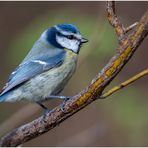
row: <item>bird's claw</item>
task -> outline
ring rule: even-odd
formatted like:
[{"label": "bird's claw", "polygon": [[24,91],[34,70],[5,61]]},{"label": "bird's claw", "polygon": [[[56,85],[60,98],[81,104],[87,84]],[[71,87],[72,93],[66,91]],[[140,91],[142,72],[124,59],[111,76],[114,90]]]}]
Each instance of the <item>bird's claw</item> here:
[{"label": "bird's claw", "polygon": [[43,115],[43,119],[45,119],[46,115],[52,110],[49,109],[45,109]]},{"label": "bird's claw", "polygon": [[64,99],[63,103],[62,103],[60,108],[63,113],[67,113],[65,110],[65,106],[66,102],[71,98],[69,97],[68,97]]}]

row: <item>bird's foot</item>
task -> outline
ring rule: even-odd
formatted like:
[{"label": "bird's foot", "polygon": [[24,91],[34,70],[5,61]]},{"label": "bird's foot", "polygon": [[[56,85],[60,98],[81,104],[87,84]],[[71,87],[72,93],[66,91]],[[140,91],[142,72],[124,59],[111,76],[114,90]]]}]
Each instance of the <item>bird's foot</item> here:
[{"label": "bird's foot", "polygon": [[60,106],[61,106],[60,109],[61,109],[63,113],[67,113],[65,112],[65,108],[64,108],[66,103],[70,98],[71,97],[63,96],[65,97],[64,100]]},{"label": "bird's foot", "polygon": [[65,103],[72,97],[68,96],[62,96],[50,95],[49,97],[45,98],[45,100],[52,99],[60,99],[64,100],[62,104],[61,105],[61,109],[63,113],[66,113],[64,110]]},{"label": "bird's foot", "polygon": [[44,120],[47,115],[51,110],[49,109],[45,109],[43,114],[43,118]]}]

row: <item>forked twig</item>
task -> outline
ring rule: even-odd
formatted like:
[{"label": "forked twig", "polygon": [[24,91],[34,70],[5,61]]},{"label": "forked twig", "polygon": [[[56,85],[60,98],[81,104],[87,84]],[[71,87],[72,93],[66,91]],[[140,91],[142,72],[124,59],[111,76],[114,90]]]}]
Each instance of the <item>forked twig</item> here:
[{"label": "forked twig", "polygon": [[106,4],[107,12],[107,16],[110,24],[114,27],[116,34],[118,38],[119,44],[122,44],[123,41],[126,36],[124,35],[130,31],[138,25],[138,22],[136,22],[128,27],[126,28],[125,28],[120,19],[116,14],[115,7],[115,1],[108,1]]}]

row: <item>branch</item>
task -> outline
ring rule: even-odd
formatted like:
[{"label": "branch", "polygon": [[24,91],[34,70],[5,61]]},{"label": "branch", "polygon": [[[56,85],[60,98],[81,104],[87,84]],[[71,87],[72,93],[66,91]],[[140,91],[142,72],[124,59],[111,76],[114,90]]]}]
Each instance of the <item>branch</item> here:
[{"label": "branch", "polygon": [[76,95],[74,96],[64,104],[64,111],[61,110],[61,105],[57,106],[53,110],[29,123],[21,126],[16,129],[13,130],[2,138],[0,142],[0,146],[17,146],[36,137],[37,137],[50,130],[58,125],[66,119],[73,115],[73,114],[77,112],[100,97],[102,93],[105,88],[115,77],[121,70],[125,65],[131,58],[136,50],[148,33],[148,10],[143,16],[139,22],[137,26],[133,31],[133,32],[129,34],[123,42],[123,44],[120,44],[118,48],[117,52],[110,60],[107,64],[101,71],[92,81],[89,86],[88,86],[82,91]]},{"label": "branch", "polygon": [[41,108],[36,104],[31,103],[26,105],[22,107],[20,108],[22,109],[20,109],[9,117],[8,119],[7,117],[7,120],[2,122],[1,124],[0,122],[0,137],[12,129],[15,128],[23,123],[33,116],[35,114],[39,113],[40,110],[41,112]]},{"label": "branch", "polygon": [[109,22],[114,28],[117,36],[120,42],[121,39],[121,37],[122,39],[124,35],[124,31],[125,29],[119,18],[116,14],[115,9],[115,1],[108,1],[106,4],[107,11],[107,15]]},{"label": "branch", "polygon": [[100,98],[104,99],[105,98],[111,95],[117,91],[132,83],[144,76],[147,75],[148,75],[148,69],[145,70],[141,72],[129,79],[119,85],[114,87],[100,96]]},{"label": "branch", "polygon": [[137,26],[138,24],[138,22],[135,22],[135,23],[129,26],[125,29],[125,33],[127,33]]},{"label": "branch", "polygon": [[136,22],[128,27],[126,29],[124,26],[121,22],[120,18],[116,15],[115,6],[115,1],[108,1],[106,4],[107,12],[107,16],[110,24],[114,27],[116,34],[118,38],[119,44],[122,44],[124,38],[126,37],[125,34],[132,30],[134,28],[138,25],[138,22]]}]

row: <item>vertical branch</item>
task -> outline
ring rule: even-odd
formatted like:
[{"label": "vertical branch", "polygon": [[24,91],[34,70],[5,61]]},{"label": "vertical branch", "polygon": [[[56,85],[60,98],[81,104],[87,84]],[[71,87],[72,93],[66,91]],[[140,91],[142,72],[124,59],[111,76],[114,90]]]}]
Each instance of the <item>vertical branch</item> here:
[{"label": "vertical branch", "polygon": [[115,1],[108,1],[106,4],[107,11],[107,15],[109,22],[114,28],[119,41],[120,42],[123,38],[125,32],[124,29],[125,31],[124,27],[119,18],[116,14],[115,7]]}]

